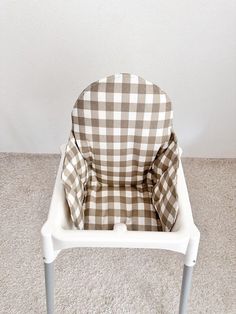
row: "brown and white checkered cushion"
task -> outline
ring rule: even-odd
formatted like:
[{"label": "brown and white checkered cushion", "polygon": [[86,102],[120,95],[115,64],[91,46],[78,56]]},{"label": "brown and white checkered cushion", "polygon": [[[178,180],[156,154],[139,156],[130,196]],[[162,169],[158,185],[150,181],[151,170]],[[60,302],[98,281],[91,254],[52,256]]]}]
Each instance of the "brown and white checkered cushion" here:
[{"label": "brown and white checkered cushion", "polygon": [[84,204],[85,226],[84,224],[85,229],[94,230],[98,229],[103,230],[112,230],[115,223],[125,223],[128,230],[149,231],[161,231],[162,229],[158,215],[152,203],[152,193],[150,188],[144,185],[136,186],[111,186],[98,184],[98,185],[90,187],[88,193],[86,201]]},{"label": "brown and white checkered cushion", "polygon": [[[72,114],[73,127],[67,147],[62,177],[72,218],[78,228],[83,229],[112,229],[114,224],[118,222],[125,222],[129,230],[171,230],[177,214],[177,205],[175,187],[169,186],[170,177],[175,177],[178,164],[178,156],[176,140],[171,134],[172,128],[172,114],[171,103],[166,94],[157,86],[137,76],[128,74],[118,74],[100,80],[92,84],[82,92],[74,107]],[[167,154],[172,146],[173,152],[169,162],[169,168],[165,168],[170,155]],[[157,187],[159,181],[162,185],[161,193]],[[159,178],[154,174],[156,169],[161,174]],[[168,172],[170,168],[171,173],[169,178]]]}]

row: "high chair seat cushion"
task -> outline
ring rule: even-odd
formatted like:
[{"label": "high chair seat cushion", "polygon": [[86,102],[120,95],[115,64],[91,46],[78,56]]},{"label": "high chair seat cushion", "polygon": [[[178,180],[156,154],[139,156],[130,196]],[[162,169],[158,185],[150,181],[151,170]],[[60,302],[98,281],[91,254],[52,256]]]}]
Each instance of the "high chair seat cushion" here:
[{"label": "high chair seat cushion", "polygon": [[[129,74],[118,74],[100,80],[92,84],[84,90],[77,100],[72,113],[72,129],[66,149],[62,178],[73,222],[78,229],[113,229],[112,224],[119,222],[126,223],[129,230],[157,230],[170,231],[175,221],[178,209],[177,196],[175,188],[178,163],[178,150],[177,141],[172,129],[172,119],[173,115],[170,101],[167,95],[157,86],[137,76]],[[140,186],[149,190],[142,193],[138,190]],[[115,197],[114,192],[121,196]]]},{"label": "high chair seat cushion", "polygon": [[99,185],[88,188],[86,200],[83,205],[84,215],[84,228],[88,230],[112,230],[115,224],[120,223],[126,224],[127,230],[146,231],[161,231],[162,229],[158,214],[152,203],[152,190],[145,185],[135,186],[117,186]]}]

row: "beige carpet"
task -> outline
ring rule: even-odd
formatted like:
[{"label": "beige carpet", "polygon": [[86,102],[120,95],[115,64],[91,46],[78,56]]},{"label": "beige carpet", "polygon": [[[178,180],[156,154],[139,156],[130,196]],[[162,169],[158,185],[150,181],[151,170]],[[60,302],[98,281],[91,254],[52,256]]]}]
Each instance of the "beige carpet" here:
[{"label": "beige carpet", "polygon": [[[178,312],[178,306],[182,272],[182,256],[172,253],[153,250],[97,249],[74,249],[65,251],[59,255],[56,261],[56,313],[116,313],[150,314],[155,313],[172,314]],[[0,154],[0,217],[1,221],[0,248],[0,313],[45,313],[45,302],[43,268],[40,246],[40,229],[46,218],[56,172],[60,156],[51,155]],[[184,159],[184,165],[195,221],[201,232],[199,258],[194,272],[193,285],[189,307],[189,313],[208,313],[231,314],[236,313],[236,160]]]}]

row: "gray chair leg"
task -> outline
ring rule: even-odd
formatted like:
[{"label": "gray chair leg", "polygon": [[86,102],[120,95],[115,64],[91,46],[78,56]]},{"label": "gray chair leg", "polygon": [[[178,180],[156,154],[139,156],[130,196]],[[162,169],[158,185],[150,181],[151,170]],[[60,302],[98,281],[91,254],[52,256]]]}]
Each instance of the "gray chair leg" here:
[{"label": "gray chair leg", "polygon": [[188,300],[191,288],[191,282],[192,278],[193,266],[188,266],[184,265],[183,275],[182,284],[180,301],[179,310],[179,314],[186,314],[187,312],[187,310]]},{"label": "gray chair leg", "polygon": [[54,262],[50,263],[44,263],[45,277],[46,296],[47,314],[53,314],[54,312]]}]

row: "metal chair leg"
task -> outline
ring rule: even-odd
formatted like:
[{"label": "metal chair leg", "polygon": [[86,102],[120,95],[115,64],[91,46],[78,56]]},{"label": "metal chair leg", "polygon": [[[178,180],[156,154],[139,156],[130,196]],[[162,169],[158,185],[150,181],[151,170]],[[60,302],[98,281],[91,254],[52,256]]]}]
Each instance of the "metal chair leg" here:
[{"label": "metal chair leg", "polygon": [[53,314],[54,312],[54,262],[50,263],[44,263],[45,277],[46,296],[47,314]]},{"label": "metal chair leg", "polygon": [[193,270],[193,266],[190,266],[184,265],[183,275],[182,284],[180,301],[179,310],[179,314],[186,314],[187,312],[187,310],[188,300],[191,288],[192,274]]}]

